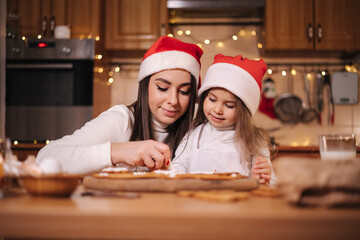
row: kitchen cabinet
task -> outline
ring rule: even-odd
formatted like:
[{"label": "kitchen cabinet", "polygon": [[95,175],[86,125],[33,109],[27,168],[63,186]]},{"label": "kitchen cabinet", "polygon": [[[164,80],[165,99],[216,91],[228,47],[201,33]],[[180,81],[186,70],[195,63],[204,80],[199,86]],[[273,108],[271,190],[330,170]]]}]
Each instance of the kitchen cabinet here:
[{"label": "kitchen cabinet", "polygon": [[[7,8],[15,11],[21,19],[21,35],[30,38],[36,37],[40,34],[45,37],[53,37],[50,31],[50,22],[53,17],[55,20],[55,25],[70,25],[72,38],[85,38],[99,35],[100,5],[100,0],[79,0],[75,1],[67,0],[8,0],[7,4]],[[44,36],[42,29],[42,26],[44,19],[46,23],[46,35]]]},{"label": "kitchen cabinet", "polygon": [[290,1],[286,0],[266,0],[265,21],[265,46],[266,50],[341,50],[350,51],[359,48],[359,43],[356,43],[357,25],[360,21],[356,21],[357,10],[359,5],[358,1],[354,0],[294,0]]},{"label": "kitchen cabinet", "polygon": [[110,50],[146,50],[162,35],[166,35],[167,23],[167,14],[166,1],[162,0],[149,0],[145,1],[141,0],[107,0],[105,3],[105,49]]}]

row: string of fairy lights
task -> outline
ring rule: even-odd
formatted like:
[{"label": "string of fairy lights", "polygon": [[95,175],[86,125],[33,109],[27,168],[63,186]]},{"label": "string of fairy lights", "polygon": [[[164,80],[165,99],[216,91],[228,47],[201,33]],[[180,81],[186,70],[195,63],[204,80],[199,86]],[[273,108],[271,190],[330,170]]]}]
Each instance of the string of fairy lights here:
[{"label": "string of fairy lights", "polygon": [[[201,39],[195,36],[190,29],[177,27],[174,29],[173,34],[168,34],[168,36],[173,37],[180,37],[185,36],[187,37],[201,48],[207,45],[216,44],[216,47],[221,48],[225,47],[227,41],[237,41],[242,38],[256,37],[256,45],[259,50],[263,48],[263,45],[259,36],[257,26],[240,26],[238,30],[231,34],[224,36],[216,38],[205,38]],[[282,76],[290,74],[294,76],[298,73],[299,70],[297,70],[290,65],[286,65],[280,66],[277,63],[275,67],[268,63],[268,67],[267,74],[270,75],[276,73],[280,71]],[[108,70],[107,75],[108,75],[106,83],[109,87],[114,81],[114,74],[121,72],[124,67],[119,64]],[[101,61],[104,55],[100,54],[95,54],[95,60],[99,61],[94,68],[94,72],[101,74],[105,72],[105,68]],[[357,66],[353,64],[344,64],[338,63],[337,65],[343,65],[343,70],[349,72],[359,72]],[[90,39],[94,38],[95,41],[100,41],[100,36],[95,36],[89,35],[80,37],[80,38],[86,38]],[[297,65],[302,65],[306,67],[308,65],[314,66],[319,64],[317,63],[305,63],[303,64],[294,64]],[[300,72],[307,74],[308,78],[311,78],[311,71],[304,70]],[[322,69],[327,69],[327,64],[325,63]],[[42,35],[38,35],[37,38],[42,40]],[[26,36],[22,36],[22,40],[26,40]],[[126,64],[125,68],[129,68],[128,64]],[[323,73],[325,71],[320,69],[319,71]],[[137,70],[138,66],[133,69]],[[322,67],[318,66],[318,69]]]},{"label": "string of fairy lights", "polygon": [[[354,73],[359,72],[357,66],[351,63],[347,64],[342,63],[338,62],[340,63],[329,63],[321,65],[316,63],[299,63],[291,65],[277,64],[272,65],[268,65],[267,73],[269,77],[270,76],[274,74],[280,73],[284,77],[289,76],[287,75],[295,76],[298,74],[305,74],[309,80],[310,79],[313,78],[315,74],[319,72],[324,76],[326,73],[330,68],[333,70],[335,69],[339,71],[356,72]],[[294,65],[296,66],[298,67],[294,67]]]},{"label": "string of fairy lights", "polygon": [[[173,29],[173,33],[167,35],[170,37],[186,37],[192,42],[196,44],[201,48],[203,48],[208,45],[214,45],[218,48],[224,48],[229,41],[237,41],[243,38],[255,38],[256,43],[256,47],[260,50],[264,47],[263,46],[259,32],[262,29],[255,26],[240,26],[238,30],[229,35],[213,38],[201,38],[192,33],[191,28],[181,27],[176,27]],[[310,80],[314,74],[314,66],[321,64],[317,63],[307,63],[290,65],[278,64],[271,65],[271,62],[268,66],[267,74],[270,75],[280,72],[282,76],[286,76],[290,73],[293,77],[297,74],[302,73],[307,75]],[[110,86],[114,81],[114,74],[121,72],[124,67],[129,67],[124,64],[124,66],[114,64],[116,65],[108,71],[108,78],[106,84]],[[342,70],[350,72],[358,72],[356,66],[352,64],[336,63],[332,65],[336,65],[341,66]],[[321,71],[323,75],[328,66],[325,62],[323,67],[319,66],[317,67],[317,71]],[[95,69],[99,72],[103,72],[105,70],[101,68]],[[304,67],[304,71],[297,69],[299,66]],[[312,70],[306,70],[306,66],[311,66]],[[296,65],[298,67],[293,67]]]},{"label": "string of fairy lights", "polygon": [[[197,36],[192,32],[190,28],[182,27],[176,27],[173,29],[173,33],[167,35],[170,37],[187,37],[192,42],[196,44],[201,48],[203,48],[208,45],[214,45],[218,48],[224,48],[229,41],[237,41],[243,38],[255,38],[256,43],[256,47],[260,50],[264,47],[259,33],[262,29],[255,26],[240,26],[238,30],[229,35],[213,38],[201,38]],[[270,75],[280,72],[282,76],[286,76],[290,73],[293,77],[300,72],[306,74],[310,79],[312,74],[310,70],[298,70],[290,64],[291,65],[277,64],[272,65],[271,62],[268,66],[267,74]],[[130,69],[129,64],[125,63],[115,64],[108,68],[107,75],[106,85],[111,86],[114,82],[114,78],[115,74],[120,73],[126,69],[126,71],[131,70],[138,70],[138,66],[130,64]],[[337,63],[333,65],[337,65],[342,66],[342,69],[349,72],[358,72],[356,65],[350,64]],[[101,74],[105,73],[105,67],[101,64],[95,64],[94,71],[97,73]],[[319,65],[319,63],[306,63],[302,64],[293,64],[297,66],[303,66],[305,69],[307,65],[311,65],[313,69],[315,65]],[[97,61],[102,61],[102,54],[96,54],[95,59]],[[318,71],[325,71],[320,69],[326,69],[327,67],[325,62],[323,67],[318,66]],[[101,37],[96,37],[95,40],[99,41]]]},{"label": "string of fairy lights", "polygon": [[216,44],[217,47],[221,48],[225,46],[225,42],[228,41],[238,41],[240,38],[255,37],[257,38],[257,46],[260,50],[261,49],[263,48],[263,44],[258,40],[261,39],[256,36],[260,36],[259,35],[254,25],[249,27],[242,27],[237,31],[231,34],[224,36],[216,38],[208,38],[200,39],[192,34],[191,30],[189,29],[174,28],[174,34],[169,34],[167,35],[171,37],[178,36],[186,36],[190,39],[201,48],[203,48],[203,44],[208,45],[212,44]]},{"label": "string of fairy lights", "polygon": [[[255,37],[257,42],[257,48],[262,50],[263,44],[259,40],[259,35],[257,30],[255,26],[249,26],[245,27],[239,27],[239,30],[231,34],[224,36],[216,38],[207,38],[201,39],[195,36],[190,29],[186,28],[180,28],[178,27],[174,29],[172,34],[168,34],[169,37],[180,37],[185,36],[189,38],[193,42],[201,48],[203,48],[208,45],[216,44],[216,47],[220,48],[225,47],[228,41],[237,41],[242,38]],[[106,84],[109,86],[114,82],[114,74],[121,72],[123,68],[122,64],[115,65],[112,69],[111,67],[108,72],[108,76]],[[105,71],[103,67],[95,67],[95,72],[102,73]],[[102,56],[100,55],[96,55],[96,60],[101,60]]]},{"label": "string of fairy lights", "polygon": [[[225,47],[226,41],[237,41],[241,38],[256,37],[256,45],[259,50],[263,48],[263,44],[262,43],[257,30],[260,29],[253,26],[246,27],[242,26],[238,31],[232,34],[218,38],[214,38],[212,39],[208,38],[200,39],[192,34],[191,30],[189,29],[175,28],[174,33],[167,35],[171,37],[183,36],[187,36],[192,42],[196,43],[199,47],[203,48],[203,44],[207,45],[214,44],[219,48]],[[290,73],[293,77],[300,72],[291,65],[277,64],[272,65],[268,64],[267,74],[270,75],[277,73],[280,68],[281,75],[285,77]],[[312,75],[311,71],[307,71],[306,68],[307,66],[311,66],[312,72],[314,72],[314,66],[319,65],[317,68],[324,76],[326,70],[319,70],[322,69],[328,69],[329,64],[325,63],[304,63],[300,64],[295,64],[296,66],[305,67],[305,71],[299,71],[306,74],[309,79]],[[345,71],[352,72],[358,72],[357,68],[354,64],[332,63],[330,65],[334,65],[341,66]],[[323,64],[325,66],[319,66]]]}]

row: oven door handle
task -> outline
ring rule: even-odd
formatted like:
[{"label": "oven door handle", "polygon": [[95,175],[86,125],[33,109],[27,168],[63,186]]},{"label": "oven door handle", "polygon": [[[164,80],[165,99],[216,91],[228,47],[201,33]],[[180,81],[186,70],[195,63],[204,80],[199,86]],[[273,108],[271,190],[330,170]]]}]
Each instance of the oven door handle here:
[{"label": "oven door handle", "polygon": [[7,63],[6,68],[11,69],[49,69],[71,69],[73,68],[73,64],[69,63],[68,64],[64,64],[58,63],[60,64],[8,64]]}]

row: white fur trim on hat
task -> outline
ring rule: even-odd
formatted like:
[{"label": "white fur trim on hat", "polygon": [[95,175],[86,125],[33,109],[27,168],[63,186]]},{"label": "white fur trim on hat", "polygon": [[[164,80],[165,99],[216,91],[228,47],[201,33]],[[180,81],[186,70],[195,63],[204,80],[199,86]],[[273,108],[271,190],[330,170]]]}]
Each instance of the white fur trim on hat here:
[{"label": "white fur trim on hat", "polygon": [[191,55],[187,53],[174,50],[169,51],[165,51],[156,53],[149,56],[143,60],[140,66],[140,69],[138,77],[139,82],[148,76],[153,74],[164,70],[177,69],[183,69],[191,73],[195,78],[198,86],[199,83],[200,65],[198,61]]},{"label": "white fur trim on hat", "polygon": [[210,66],[207,72],[203,83],[198,93],[200,95],[205,91],[211,88],[219,87],[228,90],[241,99],[250,111],[253,116],[257,110],[259,105],[260,99],[260,88],[255,80],[248,72],[241,68],[232,64],[226,63],[217,63]]}]

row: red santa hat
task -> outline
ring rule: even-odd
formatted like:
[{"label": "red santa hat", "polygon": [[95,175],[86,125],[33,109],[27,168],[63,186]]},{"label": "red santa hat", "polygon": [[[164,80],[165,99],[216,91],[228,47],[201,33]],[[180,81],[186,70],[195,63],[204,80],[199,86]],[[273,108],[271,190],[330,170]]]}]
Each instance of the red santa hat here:
[{"label": "red santa hat", "polygon": [[145,54],[142,60],[138,77],[138,82],[142,81],[146,77],[153,74],[164,70],[177,69],[183,69],[189,72],[194,76],[196,80],[197,86],[200,86],[199,80],[200,76],[200,59],[203,53],[201,48],[194,44],[186,43],[174,38],[166,36],[162,36],[153,44]]},{"label": "red santa hat", "polygon": [[211,88],[218,87],[228,90],[241,99],[250,111],[253,117],[259,106],[260,99],[262,79],[267,69],[266,63],[262,60],[250,60],[239,55],[234,57],[219,54],[214,57],[214,62],[209,68],[206,74],[203,85],[199,90],[199,96],[205,91]]}]

